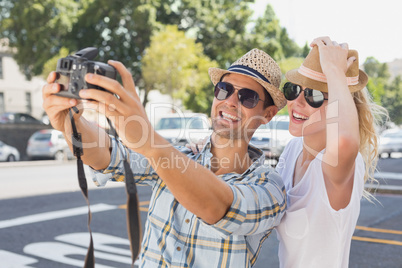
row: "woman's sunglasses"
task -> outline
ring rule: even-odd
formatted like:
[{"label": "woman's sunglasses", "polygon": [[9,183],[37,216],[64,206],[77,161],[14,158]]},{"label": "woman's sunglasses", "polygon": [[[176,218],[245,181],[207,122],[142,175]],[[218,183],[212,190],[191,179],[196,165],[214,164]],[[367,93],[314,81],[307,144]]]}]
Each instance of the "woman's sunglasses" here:
[{"label": "woman's sunglasses", "polygon": [[320,107],[323,104],[324,100],[329,100],[324,97],[324,96],[323,92],[314,89],[306,88],[303,90],[300,85],[294,84],[290,82],[287,82],[283,87],[283,92],[286,99],[290,101],[294,100],[300,95],[302,91],[304,91],[304,96],[304,97],[306,101],[311,107],[316,108]]},{"label": "woman's sunglasses", "polygon": [[[238,97],[241,104],[245,107],[250,109],[255,107],[258,103],[258,101],[264,101],[259,98],[259,94],[255,91],[250,89],[244,88],[242,88],[238,90]],[[225,82],[219,82],[215,85],[215,89],[214,94],[217,99],[221,101],[226,99],[230,97],[235,91],[236,90],[232,84]]]}]

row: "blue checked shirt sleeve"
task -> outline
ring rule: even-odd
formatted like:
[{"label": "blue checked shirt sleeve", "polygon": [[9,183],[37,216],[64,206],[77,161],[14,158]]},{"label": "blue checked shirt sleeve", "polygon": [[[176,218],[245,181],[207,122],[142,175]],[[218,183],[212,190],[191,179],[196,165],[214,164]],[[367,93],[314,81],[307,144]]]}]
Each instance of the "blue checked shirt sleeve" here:
[{"label": "blue checked shirt sleeve", "polygon": [[111,160],[108,167],[103,170],[97,170],[91,169],[93,175],[93,179],[94,183],[98,186],[105,186],[109,180],[114,181],[124,181],[125,175],[123,163],[124,159],[129,155],[129,159],[128,161],[133,172],[134,178],[136,181],[136,183],[143,183],[149,185],[153,185],[159,178],[145,157],[129,149],[120,142],[113,137],[109,137],[111,138]]},{"label": "blue checked shirt sleeve", "polygon": [[286,192],[281,178],[278,173],[271,169],[261,173],[255,172],[249,175],[241,181],[234,181],[230,185],[232,189],[234,197],[231,207],[224,217],[218,222],[211,226],[221,233],[222,237],[226,237],[230,235],[248,235],[266,232],[270,230],[279,224],[286,208]]}]

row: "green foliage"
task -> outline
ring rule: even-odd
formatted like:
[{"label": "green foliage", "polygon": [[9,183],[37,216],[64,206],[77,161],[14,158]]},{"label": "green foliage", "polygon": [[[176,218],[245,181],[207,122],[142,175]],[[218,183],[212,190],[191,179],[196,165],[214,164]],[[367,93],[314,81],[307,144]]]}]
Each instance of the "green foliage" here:
[{"label": "green foliage", "polygon": [[285,73],[293,69],[299,68],[303,62],[304,58],[300,57],[290,57],[277,62],[281,70],[282,74],[282,78],[281,87],[286,82]]},{"label": "green foliage", "polygon": [[385,88],[387,81],[386,79],[376,78],[369,78],[369,80],[367,86],[366,86],[372,97],[374,101],[375,102],[380,105],[381,105],[381,99],[385,92]]},{"label": "green foliage", "polygon": [[178,3],[176,14],[180,14],[180,20],[176,22],[180,29],[190,33],[194,35],[197,43],[202,43],[205,55],[212,59],[215,59],[221,67],[227,67],[241,55],[247,52],[245,45],[247,42],[247,26],[253,13],[249,7],[249,3],[254,1],[228,0],[201,0],[197,1],[191,0],[180,0]]},{"label": "green foliage", "polygon": [[206,98],[203,98],[206,85],[210,84],[207,69],[212,66],[217,65],[204,55],[201,44],[197,44],[194,39],[186,37],[184,32],[178,30],[177,26],[168,25],[165,29],[151,37],[151,43],[142,60],[142,70],[145,86],[148,91],[152,89],[157,89],[163,93],[182,99],[187,109],[199,111],[203,111],[209,108]]},{"label": "green foliage", "polygon": [[211,110],[212,104],[214,98],[213,87],[208,74],[208,68],[217,66],[217,62],[213,61],[206,57],[199,58],[197,67],[195,71],[194,76],[190,78],[192,81],[192,85],[187,89],[181,90],[177,96],[183,99],[183,103],[187,109],[198,112],[204,113],[209,115]]},{"label": "green foliage", "polygon": [[388,66],[386,63],[381,63],[373,57],[368,57],[364,63],[364,71],[369,75],[369,80],[367,88],[371,94],[374,100],[377,104],[381,105],[388,110],[390,119],[393,122],[397,124],[402,124],[402,78],[399,76],[395,77],[391,82],[390,79],[390,74]]},{"label": "green foliage", "polygon": [[186,38],[184,32],[178,31],[176,26],[166,26],[166,29],[154,35],[151,39],[151,43],[144,56],[142,61],[143,67],[143,77],[147,88],[157,89],[165,94],[171,94],[187,86],[187,81],[191,72],[194,63],[196,59],[195,53],[199,50],[199,48],[192,39]]},{"label": "green foliage", "polygon": [[302,58],[306,58],[309,53],[311,49],[311,48],[307,42],[304,47],[302,49]]},{"label": "green foliage", "polygon": [[68,56],[70,53],[68,49],[63,47],[62,47],[57,54],[47,61],[44,65],[42,75],[43,78],[46,79],[49,73],[56,70],[57,62],[60,58]]},{"label": "green foliage", "polygon": [[[147,93],[152,85],[165,92],[174,93],[176,97],[182,98],[186,106],[196,111],[208,111],[212,99],[211,86],[207,72],[208,67],[215,66],[226,68],[239,57],[254,47],[262,49],[278,60],[293,56],[300,56],[303,52],[289,37],[286,29],[282,28],[271,6],[268,5],[264,15],[255,21],[251,20],[253,12],[249,6],[255,0],[133,0],[129,1],[121,0],[110,1],[102,0],[2,0],[0,4],[0,18],[2,22],[0,26],[0,38],[8,38],[10,48],[17,48],[15,59],[28,78],[41,74],[47,76],[59,57],[65,56],[66,51],[71,53],[89,46],[99,47],[100,52],[96,60],[105,62],[109,59],[119,60],[130,69],[140,90],[145,90],[144,105],[147,101]],[[153,83],[144,84],[142,62],[144,52],[150,45],[152,35],[164,29],[164,25],[177,25],[178,30],[195,39],[196,47],[195,56],[190,56],[192,49],[178,55],[177,61],[197,62],[195,67],[187,67],[175,78],[166,79],[173,70],[166,69],[165,81],[171,84]],[[197,81],[197,86],[192,85],[187,78],[179,81],[179,77],[191,77],[193,81]],[[167,51],[168,44],[161,44],[159,54]],[[152,64],[160,69],[165,68],[156,63]],[[195,69],[205,77],[195,75]],[[188,56],[185,60],[181,54]],[[190,45],[184,41],[185,46]]]},{"label": "green foliage", "polygon": [[141,0],[126,1],[124,0],[117,0],[112,2],[104,0],[91,0],[82,15],[79,17],[72,30],[65,38],[68,47],[73,50],[78,50],[85,47],[92,46],[100,47],[100,52],[97,60],[105,62],[109,59],[113,59],[121,61],[124,65],[130,69],[137,81],[141,78],[141,60],[143,52],[149,45],[152,32],[160,26],[156,21],[156,10],[151,1]]},{"label": "green foliage", "polygon": [[383,107],[384,107],[388,110],[391,121],[397,124],[402,124],[402,77],[397,75],[389,85],[385,87],[385,93],[383,97],[382,98]]},{"label": "green foliage", "polygon": [[[390,75],[387,63],[381,63],[373,57],[368,57],[363,64],[364,71],[366,72],[369,77],[368,83],[366,87],[371,94],[374,100],[377,104],[381,105],[381,99],[385,92],[385,88],[388,82]],[[386,108],[388,107],[383,106]]]},{"label": "green foliage", "polygon": [[62,0],[20,0],[12,2],[4,1],[9,3],[8,10],[2,12],[2,22],[0,28],[1,38],[8,37],[10,46],[17,48],[18,52],[14,56],[22,71],[29,78],[42,72],[43,66],[47,60],[55,55],[62,46],[62,40],[71,29],[76,21],[78,16],[82,13],[82,9],[85,5],[86,1]]},{"label": "green foliage", "polygon": [[274,12],[272,6],[268,4],[263,16],[257,19],[254,27],[251,31],[251,36],[250,34],[247,50],[249,50],[255,47],[259,48],[268,53],[272,57],[276,60],[280,60],[288,57],[295,56],[301,56],[302,51],[294,41],[289,38],[288,34],[286,29],[281,27],[279,21]]},{"label": "green foliage", "polygon": [[364,71],[367,73],[369,77],[374,78],[381,78],[387,80],[390,78],[390,74],[388,66],[386,63],[381,63],[373,57],[368,57],[364,63],[363,65],[364,67]]}]

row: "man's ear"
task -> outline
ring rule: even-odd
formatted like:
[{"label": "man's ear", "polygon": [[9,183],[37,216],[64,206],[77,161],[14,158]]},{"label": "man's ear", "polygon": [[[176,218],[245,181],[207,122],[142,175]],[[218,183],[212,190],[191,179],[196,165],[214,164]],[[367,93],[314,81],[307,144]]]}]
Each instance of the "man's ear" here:
[{"label": "man's ear", "polygon": [[263,124],[265,124],[267,123],[277,114],[278,110],[277,106],[273,105],[270,106],[266,108],[265,107],[264,116]]}]

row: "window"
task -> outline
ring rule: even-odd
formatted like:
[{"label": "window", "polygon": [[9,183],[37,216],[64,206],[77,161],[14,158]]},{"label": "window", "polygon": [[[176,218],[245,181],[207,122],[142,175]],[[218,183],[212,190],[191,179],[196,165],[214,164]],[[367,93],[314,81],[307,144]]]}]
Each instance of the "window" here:
[{"label": "window", "polygon": [[3,92],[0,92],[0,114],[4,113],[5,111],[5,107],[4,94]]},{"label": "window", "polygon": [[25,94],[26,108],[26,112],[29,114],[33,113],[32,112],[32,107],[31,94],[30,92],[26,92]]},{"label": "window", "polygon": [[3,59],[0,55],[0,79],[3,79],[3,60],[1,59]]}]

